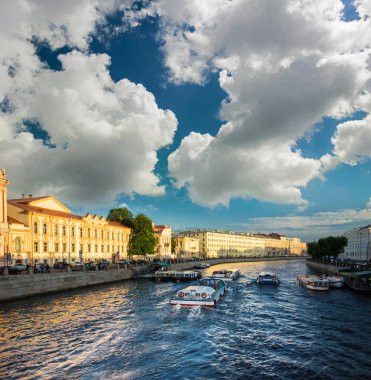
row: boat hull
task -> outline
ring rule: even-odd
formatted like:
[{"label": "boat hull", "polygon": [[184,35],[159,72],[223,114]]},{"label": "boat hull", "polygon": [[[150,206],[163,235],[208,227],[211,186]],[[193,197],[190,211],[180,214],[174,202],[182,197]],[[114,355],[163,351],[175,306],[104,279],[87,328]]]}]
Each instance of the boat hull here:
[{"label": "boat hull", "polygon": [[333,288],[340,288],[344,286],[346,284],[342,281],[331,281],[329,284],[330,287]]}]

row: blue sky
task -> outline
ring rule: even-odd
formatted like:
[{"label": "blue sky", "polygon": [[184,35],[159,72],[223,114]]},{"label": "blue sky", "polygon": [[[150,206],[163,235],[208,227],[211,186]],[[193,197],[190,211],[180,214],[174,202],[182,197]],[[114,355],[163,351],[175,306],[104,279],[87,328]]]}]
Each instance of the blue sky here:
[{"label": "blue sky", "polygon": [[[11,17],[21,19],[17,40],[24,40],[16,49],[9,45],[0,57],[7,80],[0,90],[1,109],[2,151],[0,158],[11,180],[10,196],[27,193],[55,195],[77,213],[94,212],[105,216],[110,208],[126,204],[135,213],[145,212],[157,224],[168,224],[177,230],[191,228],[211,228],[255,232],[276,232],[299,237],[307,241],[330,235],[337,235],[351,228],[371,223],[371,161],[369,109],[370,105],[367,61],[369,54],[367,32],[371,35],[368,2],[360,1],[357,9],[352,2],[312,1],[305,6],[298,1],[292,10],[285,1],[280,4],[254,0],[227,2],[216,0],[203,7],[196,2],[156,1],[138,7],[136,3],[105,3],[96,0],[54,10],[31,1],[31,11],[18,1],[4,21],[3,38],[14,34]],[[23,60],[16,55],[17,51],[23,51]]]}]

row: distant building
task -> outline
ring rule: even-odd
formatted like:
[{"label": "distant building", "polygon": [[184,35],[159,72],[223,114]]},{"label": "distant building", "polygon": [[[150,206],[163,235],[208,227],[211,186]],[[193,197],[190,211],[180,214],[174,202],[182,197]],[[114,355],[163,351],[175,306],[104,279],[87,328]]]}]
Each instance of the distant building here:
[{"label": "distant building", "polygon": [[302,255],[306,253],[307,249],[306,243],[301,242],[299,238],[291,238],[277,234],[256,234],[228,231],[201,229],[181,232],[181,235],[199,239],[200,248],[200,255],[206,257],[252,257],[275,256],[280,255],[282,256],[291,254]]},{"label": "distant building", "polygon": [[172,257],[171,246],[171,242],[172,230],[170,226],[162,225],[155,225],[154,228],[155,235],[157,239],[157,244],[155,253],[155,257],[164,258],[170,258]]},{"label": "distant building", "polygon": [[51,196],[34,197],[30,195],[26,198],[23,194],[21,198],[7,200],[6,188],[7,182],[5,172],[1,170],[0,179],[0,211],[1,215],[0,224],[0,261],[5,262],[4,253],[10,253],[11,263],[33,264],[39,262],[47,262],[50,266],[56,262],[95,261],[99,259],[113,260],[122,257],[127,257],[128,246],[131,229],[116,222],[109,222],[105,218],[90,214],[83,216],[73,214],[67,207]]},{"label": "distant building", "polygon": [[348,242],[344,250],[344,253],[340,254],[339,258],[358,261],[367,261],[371,260],[371,224],[363,227],[357,228],[347,231],[342,235],[347,238]]},{"label": "distant building", "polygon": [[174,236],[176,243],[175,256],[178,258],[198,258],[200,253],[200,243],[198,238],[195,238],[187,236],[181,235],[176,235],[178,236]]}]

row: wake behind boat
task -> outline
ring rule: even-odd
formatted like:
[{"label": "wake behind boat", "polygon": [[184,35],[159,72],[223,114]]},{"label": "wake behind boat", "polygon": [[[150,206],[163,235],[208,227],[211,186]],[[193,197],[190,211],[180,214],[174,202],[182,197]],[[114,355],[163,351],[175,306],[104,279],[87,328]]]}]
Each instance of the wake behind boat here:
[{"label": "wake behind boat", "polygon": [[215,307],[216,305],[227,290],[227,286],[225,282],[221,279],[209,278],[205,278],[198,281],[196,285],[189,286],[177,292],[175,296],[170,299],[170,305],[191,306],[200,306]]}]

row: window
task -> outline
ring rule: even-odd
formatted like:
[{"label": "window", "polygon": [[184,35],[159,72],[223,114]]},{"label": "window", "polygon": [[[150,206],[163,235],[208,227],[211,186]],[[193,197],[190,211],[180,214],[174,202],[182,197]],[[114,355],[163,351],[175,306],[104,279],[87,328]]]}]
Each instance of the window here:
[{"label": "window", "polygon": [[55,252],[58,253],[59,251],[59,244],[57,243],[55,243]]},{"label": "window", "polygon": [[62,235],[65,236],[66,236],[66,227],[64,226],[62,226]]},{"label": "window", "polygon": [[75,252],[75,245],[76,244],[72,243],[71,251],[74,252]]},{"label": "window", "polygon": [[90,254],[90,248],[91,248],[90,244],[88,244],[88,251]]},{"label": "window", "polygon": [[48,250],[48,246],[47,242],[44,242],[43,245],[43,252],[47,252]]},{"label": "window", "polygon": [[47,225],[45,222],[43,225],[43,234],[47,234]]},{"label": "window", "polygon": [[80,238],[84,237],[83,236],[83,229],[81,226],[80,231]]},{"label": "window", "polygon": [[55,225],[54,228],[54,235],[57,236],[58,234],[58,225]]},{"label": "window", "polygon": [[95,230],[95,239],[99,238],[98,237],[98,232],[96,228]]},{"label": "window", "polygon": [[38,233],[38,225],[36,221],[34,224],[34,233]]},{"label": "window", "polygon": [[98,253],[98,245],[95,245],[95,253]]},{"label": "window", "polygon": [[66,253],[66,243],[63,243],[63,253]]},{"label": "window", "polygon": [[21,250],[21,238],[19,237],[18,236],[15,240],[15,250],[16,252],[20,252]]},{"label": "window", "polygon": [[38,252],[39,247],[38,242],[34,242],[34,252]]},{"label": "window", "polygon": [[72,227],[71,232],[72,237],[75,237],[75,229],[76,228]]},{"label": "window", "polygon": [[110,233],[111,232],[107,231],[107,238],[109,241],[110,237]]},{"label": "window", "polygon": [[101,232],[101,239],[104,239],[104,233],[102,229]]},{"label": "window", "polygon": [[91,236],[91,231],[89,227],[88,229],[88,238],[92,237]]},{"label": "window", "polygon": [[104,245],[101,245],[101,251],[103,254],[104,250]]}]

